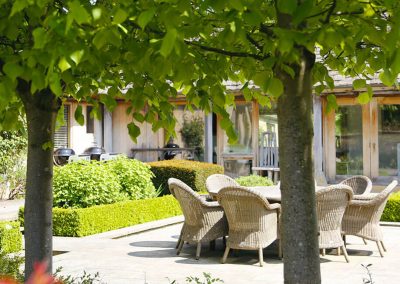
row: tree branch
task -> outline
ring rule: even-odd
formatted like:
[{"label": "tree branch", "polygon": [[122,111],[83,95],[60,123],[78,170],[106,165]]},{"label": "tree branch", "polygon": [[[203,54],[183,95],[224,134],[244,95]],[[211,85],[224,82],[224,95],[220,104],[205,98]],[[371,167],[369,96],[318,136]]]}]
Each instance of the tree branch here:
[{"label": "tree branch", "polygon": [[327,12],[328,12],[324,21],[325,24],[329,23],[331,15],[332,15],[336,7],[337,2],[335,1],[337,0],[333,0],[333,2],[331,6],[330,7]]},{"label": "tree branch", "polygon": [[248,33],[246,36],[246,37],[250,43],[252,43],[261,53],[263,50],[263,46],[258,42]]},{"label": "tree branch", "polygon": [[259,55],[250,53],[242,52],[229,51],[222,49],[217,48],[203,45],[194,41],[184,40],[185,43],[189,45],[194,46],[206,51],[214,52],[219,54],[226,55],[232,57],[252,58],[258,60],[264,60],[270,57],[266,55]]}]

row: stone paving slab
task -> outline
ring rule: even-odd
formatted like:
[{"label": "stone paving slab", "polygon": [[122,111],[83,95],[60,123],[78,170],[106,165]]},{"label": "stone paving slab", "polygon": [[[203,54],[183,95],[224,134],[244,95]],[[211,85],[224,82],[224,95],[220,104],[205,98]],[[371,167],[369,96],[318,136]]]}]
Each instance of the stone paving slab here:
[{"label": "stone paving slab", "polygon": [[[77,276],[82,274],[84,270],[92,274],[99,272],[103,281],[107,283],[126,283],[157,284],[170,283],[174,280],[182,284],[187,276],[202,276],[203,272],[211,273],[213,277],[221,278],[227,283],[283,283],[283,263],[277,256],[277,247],[275,243],[264,250],[264,267],[259,267],[257,251],[238,251],[236,256],[230,255],[226,264],[221,264],[220,259],[223,253],[222,241],[217,241],[216,251],[211,251],[206,243],[203,247],[200,260],[194,260],[195,250],[195,245],[185,245],[180,256],[176,255],[175,247],[182,224],[177,224],[116,239],[94,238],[54,238],[54,249],[58,251],[69,251],[54,257],[54,267],[63,266],[63,273]],[[369,241],[365,246],[361,239],[351,236],[347,238],[350,263],[346,263],[343,256],[337,256],[335,251],[321,258],[322,283],[362,283],[367,274],[361,264],[373,264],[370,268],[375,283],[400,283],[400,227],[392,227],[384,226],[385,243],[388,249],[384,258],[380,257],[375,243]]]},{"label": "stone paving slab", "polygon": [[14,200],[0,200],[0,221],[4,221],[17,220],[18,218],[18,212],[20,207],[25,205],[24,204],[24,200],[22,199],[18,199]]}]

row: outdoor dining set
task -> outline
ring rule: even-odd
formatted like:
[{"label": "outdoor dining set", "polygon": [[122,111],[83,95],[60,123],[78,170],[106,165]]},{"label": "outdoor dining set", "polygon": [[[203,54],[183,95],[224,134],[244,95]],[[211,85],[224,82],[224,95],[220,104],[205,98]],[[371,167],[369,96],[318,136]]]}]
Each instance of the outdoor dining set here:
[{"label": "outdoor dining set", "polygon": [[[225,263],[231,249],[248,250],[257,250],[259,255],[259,264],[263,267],[263,249],[278,240],[278,256],[282,257],[280,238],[281,191],[279,185],[256,187],[242,187],[233,179],[225,175],[215,174],[208,177],[206,181],[207,195],[200,195],[182,181],[174,178],[168,180],[169,188],[172,194],[178,201],[182,209],[184,217],[184,222],[177,245],[177,254],[179,255],[185,242],[197,245],[196,254],[196,259],[200,258],[202,243],[209,242],[213,246],[217,238],[222,238],[226,247],[221,262]],[[382,258],[386,249],[383,242],[383,237],[379,222],[388,198],[397,185],[397,181],[392,181],[381,193],[371,193],[373,183],[367,176],[353,176],[338,184],[323,187],[316,185],[316,202],[320,252],[324,255],[326,249],[337,248],[338,254],[342,252],[347,262],[349,262],[345,241],[345,235],[352,235],[361,237],[366,245],[366,240],[375,241]]]}]

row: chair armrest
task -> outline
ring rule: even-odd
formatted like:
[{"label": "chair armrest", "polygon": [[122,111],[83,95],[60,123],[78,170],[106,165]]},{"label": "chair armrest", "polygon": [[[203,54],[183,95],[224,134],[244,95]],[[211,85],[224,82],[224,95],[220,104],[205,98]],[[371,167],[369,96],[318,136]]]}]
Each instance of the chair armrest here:
[{"label": "chair armrest", "polygon": [[356,200],[371,200],[375,198],[378,194],[376,193],[367,193],[369,194],[353,195],[353,199]]},{"label": "chair armrest", "polygon": [[216,201],[211,201],[201,200],[201,204],[203,207],[212,208],[221,208],[222,211],[222,208],[220,204]]},{"label": "chair armrest", "polygon": [[271,210],[279,210],[281,209],[281,205],[278,203],[273,203],[269,205],[268,209]]},{"label": "chair armrest", "polygon": [[374,200],[372,199],[354,199],[350,201],[349,206],[362,206],[362,207],[366,206],[370,206],[372,205]]}]

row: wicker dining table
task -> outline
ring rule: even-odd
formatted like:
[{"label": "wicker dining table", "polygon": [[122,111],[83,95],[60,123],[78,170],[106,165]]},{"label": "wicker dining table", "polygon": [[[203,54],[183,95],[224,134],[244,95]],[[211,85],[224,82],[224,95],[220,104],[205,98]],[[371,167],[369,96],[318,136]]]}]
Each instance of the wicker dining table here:
[{"label": "wicker dining table", "polygon": [[[268,201],[273,202],[278,202],[280,203],[282,198],[281,193],[280,187],[277,185],[274,185],[270,186],[263,186],[247,187],[259,193],[267,199]],[[217,200],[218,192],[215,192],[211,190],[210,189],[209,194],[213,200]],[[326,187],[324,186],[316,186],[316,191],[320,190],[321,189]]]}]

